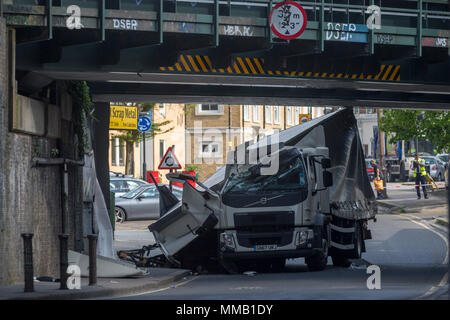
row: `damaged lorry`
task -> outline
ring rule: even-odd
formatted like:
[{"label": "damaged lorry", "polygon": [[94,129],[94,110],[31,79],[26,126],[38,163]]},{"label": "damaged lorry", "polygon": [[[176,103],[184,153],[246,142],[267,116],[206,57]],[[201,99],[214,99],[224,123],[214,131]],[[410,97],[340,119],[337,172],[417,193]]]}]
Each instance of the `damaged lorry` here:
[{"label": "damaged lorry", "polygon": [[[366,249],[365,241],[372,238],[367,222],[376,218],[376,207],[373,193],[366,171],[364,156],[355,119],[352,110],[342,109],[335,112],[264,138],[252,144],[244,143],[227,155],[227,164],[202,183],[189,175],[178,173],[167,174],[169,180],[184,183],[182,200],[169,207],[161,218],[149,227],[162,253],[171,264],[186,268],[220,266],[231,274],[254,267],[276,270],[284,268],[286,259],[304,257],[310,271],[324,270],[330,255],[335,266],[348,266],[351,259],[358,259]],[[197,181],[195,187],[187,181]]]}]

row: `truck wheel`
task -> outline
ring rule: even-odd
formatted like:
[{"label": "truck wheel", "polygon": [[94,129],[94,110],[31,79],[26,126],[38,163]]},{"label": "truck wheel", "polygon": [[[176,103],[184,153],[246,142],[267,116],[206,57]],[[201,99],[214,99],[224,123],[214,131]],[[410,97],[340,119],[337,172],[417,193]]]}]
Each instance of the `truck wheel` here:
[{"label": "truck wheel", "polygon": [[393,179],[391,173],[388,171],[387,170],[386,177],[386,182],[393,182],[392,179]]},{"label": "truck wheel", "polygon": [[351,258],[356,259],[360,259],[362,255],[363,247],[363,241],[361,229],[359,223],[355,223],[355,232],[354,245],[354,249],[350,251],[349,256]]},{"label": "truck wheel", "polygon": [[405,167],[404,163],[401,163],[400,168],[400,182],[404,182],[408,180],[408,174],[406,170],[405,171]]},{"label": "truck wheel", "polygon": [[342,267],[346,267],[346,268],[350,266],[351,262],[349,259],[343,256],[339,255],[333,255],[332,257],[332,261],[334,266]]},{"label": "truck wheel", "polygon": [[318,252],[313,255],[309,256],[305,258],[305,261],[310,271],[321,271],[325,269],[327,264],[328,258],[328,245],[326,240],[324,238],[323,243],[324,243],[324,247],[323,251]]}]

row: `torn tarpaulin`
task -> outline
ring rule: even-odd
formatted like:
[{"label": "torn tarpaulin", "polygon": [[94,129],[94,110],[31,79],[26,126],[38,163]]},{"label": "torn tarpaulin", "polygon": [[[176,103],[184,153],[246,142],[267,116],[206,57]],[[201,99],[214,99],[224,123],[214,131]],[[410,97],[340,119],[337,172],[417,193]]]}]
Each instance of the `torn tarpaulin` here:
[{"label": "torn tarpaulin", "polygon": [[[346,218],[372,218],[376,213],[375,199],[366,170],[365,159],[357,125],[352,109],[345,108],[324,116],[279,132],[276,140],[273,136],[269,136],[245,148],[246,159],[249,159],[248,153],[255,149],[279,149],[283,146],[294,146],[300,149],[310,147],[328,147],[331,164],[330,170],[333,176],[333,185],[330,189],[330,201],[333,205],[333,214]],[[219,191],[229,176],[230,170],[226,170],[233,164],[228,164],[206,179],[203,183],[213,190]],[[273,147],[273,141],[279,143],[279,147]],[[232,155],[227,159],[233,159]]]}]

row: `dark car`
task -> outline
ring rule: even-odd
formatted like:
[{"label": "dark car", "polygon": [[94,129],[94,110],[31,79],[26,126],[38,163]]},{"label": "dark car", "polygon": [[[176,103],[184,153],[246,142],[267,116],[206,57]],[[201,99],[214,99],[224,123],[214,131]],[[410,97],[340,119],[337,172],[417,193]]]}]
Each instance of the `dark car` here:
[{"label": "dark car", "polygon": [[[159,219],[160,215],[159,199],[160,200],[158,189],[152,184],[141,186],[115,199],[115,210],[116,222],[119,223],[129,220]],[[173,186],[172,193],[181,201],[183,189],[175,186]]]},{"label": "dark car", "polygon": [[369,159],[365,159],[366,163],[366,168],[368,176],[370,181],[373,181],[375,176],[375,174],[373,166],[371,165],[371,161],[374,159],[367,158]]}]

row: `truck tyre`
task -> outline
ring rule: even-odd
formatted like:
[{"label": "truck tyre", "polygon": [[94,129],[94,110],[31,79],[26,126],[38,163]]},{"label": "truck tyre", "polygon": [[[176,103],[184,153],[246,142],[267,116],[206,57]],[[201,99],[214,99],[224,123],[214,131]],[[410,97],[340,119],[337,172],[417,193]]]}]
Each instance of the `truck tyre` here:
[{"label": "truck tyre", "polygon": [[333,265],[339,267],[344,267],[346,268],[350,266],[351,265],[351,261],[347,258],[345,256],[339,255],[333,255],[332,258]]},{"label": "truck tyre", "polygon": [[406,170],[405,169],[405,164],[402,162],[400,166],[400,182],[404,182],[408,180],[408,174]]},{"label": "truck tyre", "polygon": [[326,240],[324,238],[323,242],[324,244],[324,248],[323,250],[305,258],[305,261],[309,270],[312,271],[321,271],[325,269],[327,264],[328,258],[328,245]]},{"label": "truck tyre", "polygon": [[363,244],[363,239],[360,225],[359,223],[355,223],[355,230],[354,245],[354,249],[349,252],[349,258],[355,259],[359,259],[361,258],[364,245]]},{"label": "truck tyre", "polygon": [[393,179],[391,174],[390,171],[387,171],[386,174],[386,182],[393,182],[392,178]]}]

